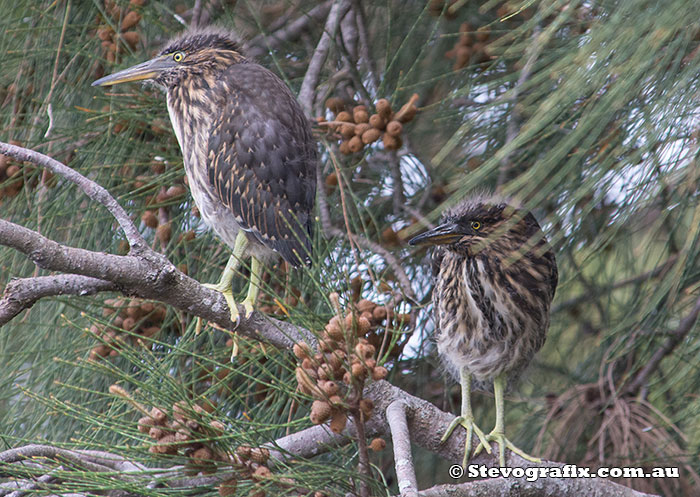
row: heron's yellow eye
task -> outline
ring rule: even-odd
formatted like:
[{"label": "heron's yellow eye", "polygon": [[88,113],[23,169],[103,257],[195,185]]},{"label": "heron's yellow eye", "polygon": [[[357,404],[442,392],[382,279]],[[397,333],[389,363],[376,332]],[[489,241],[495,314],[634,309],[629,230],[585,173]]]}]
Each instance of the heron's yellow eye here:
[{"label": "heron's yellow eye", "polygon": [[180,62],[185,58],[185,54],[183,52],[179,51],[173,54],[173,60],[176,62]]},{"label": "heron's yellow eye", "polygon": [[472,221],[471,224],[472,229],[476,230],[477,232],[481,227],[482,226],[481,222],[477,221]]}]

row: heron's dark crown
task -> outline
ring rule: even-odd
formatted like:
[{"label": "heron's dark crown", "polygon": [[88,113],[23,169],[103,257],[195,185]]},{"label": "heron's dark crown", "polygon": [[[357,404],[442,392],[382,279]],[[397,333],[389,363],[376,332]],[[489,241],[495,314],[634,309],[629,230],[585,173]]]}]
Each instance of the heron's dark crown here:
[{"label": "heron's dark crown", "polygon": [[170,41],[166,47],[161,51],[159,55],[163,55],[173,53],[180,51],[190,54],[205,49],[209,49],[241,53],[240,45],[235,34],[218,28],[207,27],[202,29],[194,28],[182,33]]},{"label": "heron's dark crown", "polygon": [[208,76],[211,82],[218,78],[215,76],[230,66],[247,60],[240,52],[239,44],[234,34],[217,28],[208,27],[203,29],[193,29],[186,31],[170,41],[166,47],[160,52],[159,56],[182,54],[181,60],[174,66],[162,72],[153,80],[169,90],[187,81],[188,86],[192,85],[194,80],[201,80]]}]

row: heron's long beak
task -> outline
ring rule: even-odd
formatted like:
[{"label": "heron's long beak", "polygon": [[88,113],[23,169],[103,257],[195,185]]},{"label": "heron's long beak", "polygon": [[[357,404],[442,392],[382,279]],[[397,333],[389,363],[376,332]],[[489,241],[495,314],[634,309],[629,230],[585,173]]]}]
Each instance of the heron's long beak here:
[{"label": "heron's long beak", "polygon": [[408,243],[412,245],[428,244],[429,245],[440,245],[454,243],[465,235],[460,229],[458,225],[454,223],[445,223],[431,230],[425,232],[410,239]]},{"label": "heron's long beak", "polygon": [[169,55],[162,55],[142,63],[104,77],[93,82],[91,86],[108,86],[127,82],[144,80],[148,79],[152,79],[156,77],[163,71],[175,66],[176,64]]}]

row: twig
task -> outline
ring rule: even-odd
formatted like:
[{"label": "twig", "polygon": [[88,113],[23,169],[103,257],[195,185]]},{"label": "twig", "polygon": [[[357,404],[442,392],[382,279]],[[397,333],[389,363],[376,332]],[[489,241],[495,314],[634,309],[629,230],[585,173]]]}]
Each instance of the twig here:
[{"label": "twig", "polygon": [[378,92],[379,83],[373,58],[371,57],[370,44],[366,21],[366,17],[364,12],[362,3],[358,0],[352,0],[353,4],[353,10],[355,14],[357,27],[359,36],[359,49],[361,58],[365,63],[367,67],[367,72],[373,87],[371,91]]},{"label": "twig", "polygon": [[31,308],[36,301],[46,297],[64,295],[76,295],[81,296],[92,295],[100,292],[116,290],[118,288],[113,283],[100,279],[85,276],[70,274],[16,279],[9,282],[5,288],[3,296],[0,300],[0,326],[4,325],[25,309]]},{"label": "twig", "polygon": [[267,36],[259,35],[250,40],[246,45],[245,52],[249,57],[259,57],[270,51],[279,47],[282,43],[298,39],[302,32],[307,29],[312,22],[317,22],[328,16],[332,4],[332,0],[327,0],[312,9],[284,27]]},{"label": "twig", "polygon": [[56,174],[60,175],[74,183],[89,197],[105,206],[119,224],[124,232],[132,250],[136,253],[147,249],[146,243],[128,215],[106,189],[71,168],[52,158],[32,150],[2,142],[0,142],[0,153],[12,157],[17,160],[30,162],[38,166],[49,169]]},{"label": "twig", "polygon": [[[537,25],[533,31],[532,38],[533,41],[530,47],[530,54],[525,64],[522,69],[518,79],[511,92],[510,99],[512,103],[512,108],[511,117],[508,122],[506,132],[506,140],[504,146],[510,143],[518,136],[520,125],[520,116],[515,107],[521,89],[529,77],[533,67],[543,48],[544,44],[538,41],[540,30]],[[499,166],[499,173],[497,181],[497,190],[500,190],[502,185],[507,181],[507,176],[511,166],[510,161],[511,153],[507,153],[502,159]]]},{"label": "twig", "polygon": [[347,13],[350,8],[350,0],[337,0],[330,9],[323,32],[314,52],[311,59],[299,93],[298,99],[307,116],[313,115],[313,106],[315,98],[315,91],[320,78],[320,74],[329,50],[331,42],[334,38],[339,26],[341,20]]},{"label": "twig", "polygon": [[418,497],[418,486],[413,463],[411,451],[411,445],[406,416],[406,405],[402,401],[398,400],[391,403],[386,410],[387,421],[390,429],[394,455],[394,461],[397,478],[398,487],[402,497]]},{"label": "twig", "polygon": [[350,242],[356,244],[365,250],[369,250],[379,255],[385,260],[386,264],[392,268],[397,281],[406,297],[416,302],[416,297],[412,287],[411,282],[397,258],[382,246],[362,236],[348,232],[347,233],[333,225],[331,221],[328,201],[325,192],[325,185],[323,182],[323,176],[320,163],[317,163],[317,200],[319,208],[319,216],[324,233],[329,237],[348,238]]},{"label": "twig", "polygon": [[637,373],[633,380],[629,383],[625,389],[625,393],[633,393],[637,391],[646,384],[649,377],[657,368],[660,362],[680,344],[688,333],[692,330],[700,314],[700,298],[698,298],[692,310],[680,322],[677,328],[673,330],[660,347],[656,350],[652,356],[642,369]]}]

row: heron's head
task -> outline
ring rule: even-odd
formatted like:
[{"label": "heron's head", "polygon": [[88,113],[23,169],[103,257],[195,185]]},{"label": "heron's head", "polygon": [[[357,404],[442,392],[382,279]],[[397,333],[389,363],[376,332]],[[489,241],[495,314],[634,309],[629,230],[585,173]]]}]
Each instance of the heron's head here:
[{"label": "heron's head", "polygon": [[[93,82],[91,86],[108,86],[133,81],[150,80],[166,88],[171,88],[178,85],[188,76],[192,76],[211,81],[216,73],[229,65],[245,60],[241,54],[238,42],[233,34],[219,29],[207,28],[186,31],[169,42],[166,46],[157,56],[150,60],[104,77]],[[186,78],[190,81],[198,78]]]},{"label": "heron's head", "polygon": [[539,238],[543,237],[539,225],[531,213],[522,210],[518,204],[511,200],[491,195],[476,195],[467,198],[444,213],[438,226],[409,240],[410,245],[440,245],[449,250],[471,255],[480,250],[497,250],[510,252],[520,249],[526,241],[539,233]]}]

